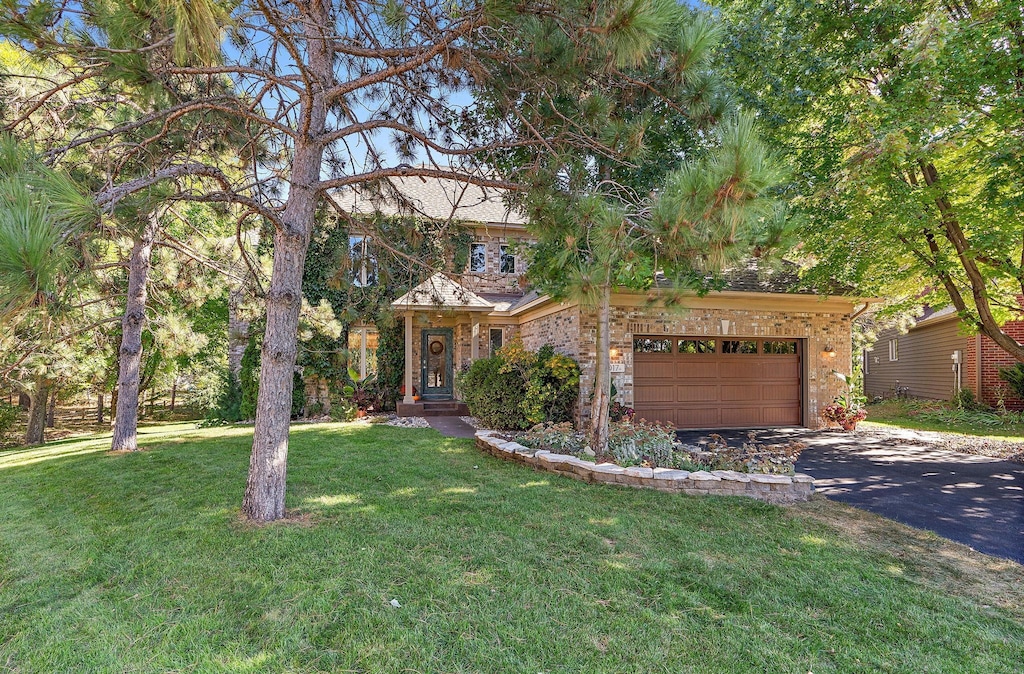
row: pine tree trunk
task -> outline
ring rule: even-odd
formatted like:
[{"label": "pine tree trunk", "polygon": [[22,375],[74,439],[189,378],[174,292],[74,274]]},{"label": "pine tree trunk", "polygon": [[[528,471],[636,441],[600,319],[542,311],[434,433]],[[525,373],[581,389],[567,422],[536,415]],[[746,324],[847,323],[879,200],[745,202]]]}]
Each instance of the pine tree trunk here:
[{"label": "pine tree trunk", "polygon": [[308,21],[305,31],[319,34],[309,36],[307,55],[309,70],[319,80],[304,100],[299,118],[309,115],[306,133],[296,139],[287,201],[275,233],[272,275],[266,298],[266,326],[261,352],[261,363],[253,445],[248,478],[241,511],[249,520],[266,522],[284,518],[289,426],[291,413],[294,370],[297,352],[297,333],[302,293],[302,280],[305,260],[316,212],[323,148],[319,139],[325,131],[327,103],[323,94],[333,83],[333,54],[331,39],[319,32],[334,26],[330,5],[322,0],[311,0],[306,6]]},{"label": "pine tree trunk", "polygon": [[175,408],[176,401],[177,381],[175,380],[172,384],[172,388],[170,402],[169,411],[173,412]]},{"label": "pine tree trunk", "polygon": [[21,391],[18,395],[18,406],[24,411],[29,411],[31,404],[31,397],[27,394]]},{"label": "pine tree trunk", "polygon": [[119,353],[119,374],[111,451],[134,451],[138,449],[137,438],[140,374],[142,355],[142,334],[146,318],[147,284],[151,263],[152,250],[158,233],[160,210],[151,213],[144,228],[134,243],[130,259],[128,292],[122,324],[122,338]]},{"label": "pine tree trunk", "polygon": [[36,445],[44,443],[47,411],[51,382],[43,375],[38,375],[36,379],[35,388],[30,397],[30,406],[25,441],[26,445]]},{"label": "pine tree trunk", "polygon": [[57,401],[57,390],[53,389],[50,394],[46,419],[46,428],[54,428],[55,424],[55,416]]},{"label": "pine tree trunk", "polygon": [[608,453],[610,387],[611,389],[610,370],[610,314],[611,284],[607,283],[602,287],[600,300],[597,310],[597,323],[594,392],[591,410],[590,429],[590,441],[592,450],[600,456]]},{"label": "pine tree trunk", "polygon": [[97,392],[96,417],[96,424],[102,424],[104,420],[104,395],[102,391]]}]

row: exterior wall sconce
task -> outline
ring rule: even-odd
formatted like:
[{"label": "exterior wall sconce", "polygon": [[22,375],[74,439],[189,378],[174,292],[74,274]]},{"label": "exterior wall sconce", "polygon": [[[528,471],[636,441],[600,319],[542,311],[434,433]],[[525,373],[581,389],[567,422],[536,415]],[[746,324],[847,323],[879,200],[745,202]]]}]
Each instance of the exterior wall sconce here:
[{"label": "exterior wall sconce", "polygon": [[830,345],[826,345],[824,349],[821,353],[822,358],[826,358],[831,359],[836,357],[837,353],[835,349]]},{"label": "exterior wall sconce", "polygon": [[618,349],[614,348],[609,349],[609,354],[610,358],[617,358],[619,354]]}]

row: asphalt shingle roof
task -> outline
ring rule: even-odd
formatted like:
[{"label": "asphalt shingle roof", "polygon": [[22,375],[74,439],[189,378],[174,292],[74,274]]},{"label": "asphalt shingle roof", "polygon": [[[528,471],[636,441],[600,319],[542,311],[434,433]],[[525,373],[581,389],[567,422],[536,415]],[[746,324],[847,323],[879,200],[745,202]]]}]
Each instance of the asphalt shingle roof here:
[{"label": "asphalt shingle roof", "polygon": [[335,197],[341,207],[353,214],[413,215],[438,220],[457,220],[487,224],[526,224],[526,217],[515,211],[509,211],[502,199],[503,191],[448,179],[427,178],[416,176],[389,177],[391,189],[351,188],[339,193]]}]

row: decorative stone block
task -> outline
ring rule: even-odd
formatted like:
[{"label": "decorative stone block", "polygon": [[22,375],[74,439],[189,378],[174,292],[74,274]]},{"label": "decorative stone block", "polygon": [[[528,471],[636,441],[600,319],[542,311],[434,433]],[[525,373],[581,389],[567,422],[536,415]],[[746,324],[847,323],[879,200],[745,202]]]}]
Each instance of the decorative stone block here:
[{"label": "decorative stone block", "polygon": [[786,475],[764,474],[751,474],[750,477],[751,482],[773,484],[792,484],[793,481],[791,477]]},{"label": "decorative stone block", "polygon": [[653,478],[653,471],[651,468],[636,466],[624,468],[624,474],[629,477],[640,478]]},{"label": "decorative stone block", "polygon": [[721,481],[722,478],[711,473],[706,471],[698,471],[690,473],[689,480],[700,481]]},{"label": "decorative stone block", "polygon": [[750,475],[736,471],[726,470],[717,470],[710,473],[721,478],[724,480],[729,480],[744,483],[750,482]]}]

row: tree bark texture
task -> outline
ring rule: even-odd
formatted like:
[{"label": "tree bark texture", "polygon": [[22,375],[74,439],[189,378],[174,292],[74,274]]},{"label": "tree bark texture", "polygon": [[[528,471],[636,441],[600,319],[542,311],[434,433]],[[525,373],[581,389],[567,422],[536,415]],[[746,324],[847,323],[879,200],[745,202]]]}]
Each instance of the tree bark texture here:
[{"label": "tree bark texture", "polygon": [[309,70],[317,79],[301,99],[300,119],[304,120],[303,131],[295,141],[288,197],[275,233],[271,281],[266,296],[266,326],[261,352],[261,365],[253,443],[248,478],[242,505],[243,515],[253,521],[266,522],[284,518],[289,430],[294,367],[297,353],[297,333],[301,303],[303,270],[316,212],[328,104],[325,94],[333,81],[332,40],[322,32],[331,30],[334,24],[329,5],[321,0],[313,0],[306,6],[308,14],[305,30],[310,33],[307,54]]},{"label": "tree bark texture", "polygon": [[610,373],[610,312],[611,284],[607,283],[601,288],[601,295],[597,310],[596,343],[594,388],[590,424],[590,439],[592,450],[600,456],[608,453],[609,427],[609,409],[611,384]]},{"label": "tree bark texture", "polygon": [[50,394],[46,418],[46,428],[55,428],[55,417],[58,391],[54,388],[52,389]]},{"label": "tree bark texture", "polygon": [[26,445],[36,445],[44,443],[47,411],[51,382],[43,375],[37,375],[35,384],[35,388],[30,396],[30,404],[25,441]]},{"label": "tree bark texture", "polygon": [[104,421],[104,395],[102,391],[97,393],[96,416],[96,423],[101,425]]},{"label": "tree bark texture", "polygon": [[122,321],[122,337],[119,352],[119,368],[116,407],[113,429],[112,451],[134,451],[138,449],[137,440],[138,412],[142,354],[142,334],[146,320],[147,285],[153,247],[159,230],[160,210],[151,212],[143,229],[134,243],[129,263],[129,280],[125,311]]}]

